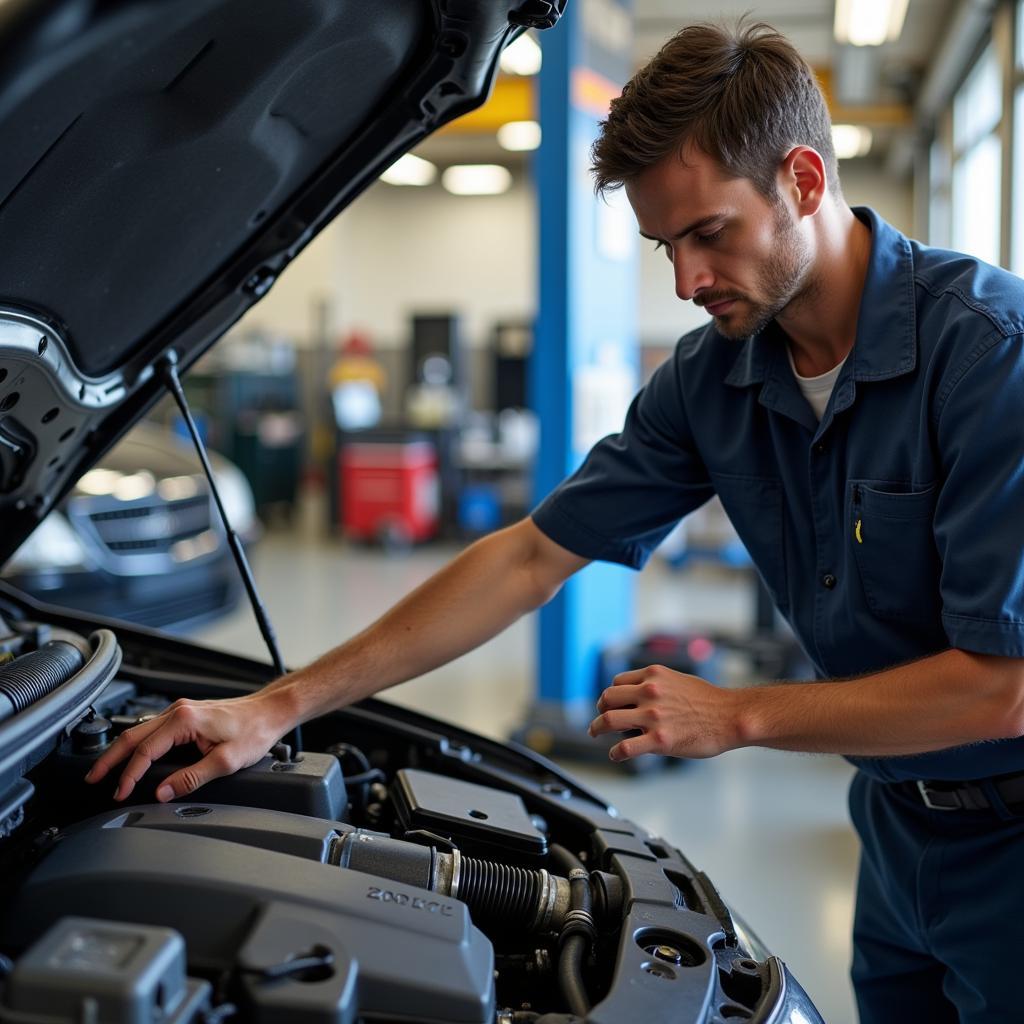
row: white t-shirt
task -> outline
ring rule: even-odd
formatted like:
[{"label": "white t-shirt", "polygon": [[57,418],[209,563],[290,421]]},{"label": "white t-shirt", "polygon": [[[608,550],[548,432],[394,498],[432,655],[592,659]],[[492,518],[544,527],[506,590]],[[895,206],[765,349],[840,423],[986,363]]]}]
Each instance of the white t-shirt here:
[{"label": "white t-shirt", "polygon": [[803,377],[797,373],[790,348],[787,343],[786,350],[790,366],[800,390],[810,405],[820,422],[839,374],[848,356],[827,372],[818,376],[810,377]]}]

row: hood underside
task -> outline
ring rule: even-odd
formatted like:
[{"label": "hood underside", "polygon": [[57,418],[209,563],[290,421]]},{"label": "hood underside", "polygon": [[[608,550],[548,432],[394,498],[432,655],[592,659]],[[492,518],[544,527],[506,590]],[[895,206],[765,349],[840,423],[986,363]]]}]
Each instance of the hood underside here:
[{"label": "hood underside", "polygon": [[400,155],[438,126],[483,102],[489,90],[500,51],[524,25],[544,27],[556,21],[562,5],[530,0],[189,0],[8,1],[0,7],[0,408],[0,512],[7,527],[0,541],[0,562],[16,548],[40,518],[162,393],[155,365],[170,350],[186,368],[269,289],[283,269],[325,224]]}]

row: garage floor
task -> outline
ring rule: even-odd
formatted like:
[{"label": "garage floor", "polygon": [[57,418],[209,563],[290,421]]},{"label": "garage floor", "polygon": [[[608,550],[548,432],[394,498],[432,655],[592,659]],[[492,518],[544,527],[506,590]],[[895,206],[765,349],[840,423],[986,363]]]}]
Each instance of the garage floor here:
[{"label": "garage floor", "polygon": [[[849,936],[857,852],[846,810],[846,789],[853,770],[838,758],[747,749],[638,778],[627,776],[616,768],[570,766],[577,775],[633,819],[679,846],[693,863],[702,868],[772,950],[785,959],[830,1024],[843,1024],[856,1020],[847,974],[850,951]],[[348,546],[307,532],[269,531],[255,553],[254,568],[288,665],[299,666],[360,629],[448,560],[457,548],[428,545],[403,558],[387,557],[372,549]],[[533,623],[525,620],[458,662],[390,692],[390,699],[502,739],[518,724],[532,694]],[[638,629],[708,625],[719,629],[742,626],[751,616],[749,583],[713,572],[674,573],[655,560],[639,577],[637,609]],[[243,606],[231,616],[194,634],[209,645],[252,655],[263,647],[250,612]]]}]

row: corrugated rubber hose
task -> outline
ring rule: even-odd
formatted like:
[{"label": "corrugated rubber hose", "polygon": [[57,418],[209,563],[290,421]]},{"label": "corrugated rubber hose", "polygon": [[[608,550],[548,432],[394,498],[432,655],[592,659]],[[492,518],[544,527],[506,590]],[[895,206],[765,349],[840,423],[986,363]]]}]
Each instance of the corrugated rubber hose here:
[{"label": "corrugated rubber hose", "polygon": [[0,722],[25,709],[55,690],[81,670],[85,663],[85,658],[73,644],[55,639],[37,650],[21,656],[0,667]]}]

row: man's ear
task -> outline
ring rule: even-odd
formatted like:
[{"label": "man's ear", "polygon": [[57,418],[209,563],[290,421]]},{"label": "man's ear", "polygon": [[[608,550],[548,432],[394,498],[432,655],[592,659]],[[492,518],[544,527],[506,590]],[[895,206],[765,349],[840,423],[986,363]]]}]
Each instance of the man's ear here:
[{"label": "man's ear", "polygon": [[788,153],[781,164],[778,174],[778,185],[781,194],[785,196],[794,204],[795,212],[800,216],[810,216],[816,213],[824,199],[828,189],[828,183],[825,165],[821,155],[809,146],[796,146]]}]

